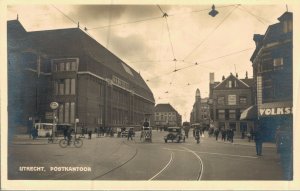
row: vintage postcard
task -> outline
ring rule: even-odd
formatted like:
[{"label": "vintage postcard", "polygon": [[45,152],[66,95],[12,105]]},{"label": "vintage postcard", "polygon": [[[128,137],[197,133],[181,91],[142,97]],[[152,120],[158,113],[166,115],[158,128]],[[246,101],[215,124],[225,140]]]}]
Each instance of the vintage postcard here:
[{"label": "vintage postcard", "polygon": [[299,189],[297,146],[299,133],[296,107],[299,88],[299,70],[297,54],[299,43],[299,4],[294,1],[248,1],[140,1],[106,1],[92,2],[78,1],[52,2],[34,1],[28,4],[24,1],[1,1],[1,34],[2,67],[1,88],[1,189],[11,189],[74,190],[78,189],[117,190],[131,189],[146,190],[237,190],[280,190]]}]

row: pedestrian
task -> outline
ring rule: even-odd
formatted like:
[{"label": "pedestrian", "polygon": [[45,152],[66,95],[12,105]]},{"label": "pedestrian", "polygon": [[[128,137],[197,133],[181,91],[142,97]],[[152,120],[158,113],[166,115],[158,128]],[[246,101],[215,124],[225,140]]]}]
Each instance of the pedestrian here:
[{"label": "pedestrian", "polygon": [[34,138],[35,140],[38,136],[38,127],[34,128]]},{"label": "pedestrian", "polygon": [[218,140],[219,132],[219,128],[216,128],[214,132],[216,138],[216,142]]},{"label": "pedestrian", "polygon": [[242,130],[241,135],[241,139],[244,139],[245,137],[245,130]]},{"label": "pedestrian", "polygon": [[223,127],[221,130],[222,141],[226,141],[226,131]]},{"label": "pedestrian", "polygon": [[130,128],[128,131],[127,141],[128,139],[129,141],[129,137],[132,141],[133,140],[132,135],[133,137],[133,128]]},{"label": "pedestrian", "polygon": [[85,137],[84,134],[84,129],[85,128],[81,127],[81,137]]},{"label": "pedestrian", "polygon": [[253,134],[254,134],[254,139],[256,147],[256,155],[261,156],[262,156],[262,147],[263,139],[261,130],[260,126],[257,126],[257,127]]},{"label": "pedestrian", "polygon": [[232,128],[229,130],[229,137],[230,135],[229,140],[232,144],[233,143],[234,131]]},{"label": "pedestrian", "polygon": [[92,137],[92,130],[89,130],[88,133],[88,139],[91,139]]}]

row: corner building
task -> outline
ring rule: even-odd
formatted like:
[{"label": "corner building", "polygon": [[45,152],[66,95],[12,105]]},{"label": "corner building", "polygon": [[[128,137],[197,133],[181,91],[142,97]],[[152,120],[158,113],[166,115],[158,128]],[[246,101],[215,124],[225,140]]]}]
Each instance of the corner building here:
[{"label": "corner building", "polygon": [[7,22],[8,28],[8,90],[9,126],[22,128],[28,125],[28,121],[39,122],[52,122],[51,110],[49,104],[54,101],[59,103],[59,107],[56,112],[58,123],[69,123],[74,125],[76,117],[80,120],[78,125],[90,129],[101,126],[106,127],[116,127],[126,125],[141,125],[144,119],[145,115],[153,115],[155,102],[152,92],[143,79],[141,75],[104,47],[88,35],[78,28],[60,29],[43,31],[27,32],[18,20],[13,20]]}]

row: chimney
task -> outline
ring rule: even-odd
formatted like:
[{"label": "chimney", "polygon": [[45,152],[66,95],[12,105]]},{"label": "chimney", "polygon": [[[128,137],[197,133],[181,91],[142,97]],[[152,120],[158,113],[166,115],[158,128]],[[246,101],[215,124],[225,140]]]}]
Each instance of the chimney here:
[{"label": "chimney", "polygon": [[248,72],[246,70],[246,74],[245,79],[248,79]]},{"label": "chimney", "polygon": [[238,73],[236,73],[236,78],[238,78]]},{"label": "chimney", "polygon": [[225,80],[225,76],[223,74],[222,79],[222,81]]},{"label": "chimney", "polygon": [[209,76],[210,80],[210,84],[214,84],[214,73],[210,73]]}]

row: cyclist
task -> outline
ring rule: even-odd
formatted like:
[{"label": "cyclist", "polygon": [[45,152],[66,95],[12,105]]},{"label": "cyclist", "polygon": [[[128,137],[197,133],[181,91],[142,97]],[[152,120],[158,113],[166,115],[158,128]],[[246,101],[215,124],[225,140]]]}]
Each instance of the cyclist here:
[{"label": "cyclist", "polygon": [[70,142],[72,138],[72,134],[74,130],[73,128],[68,128],[67,131],[68,145],[70,145]]},{"label": "cyclist", "polygon": [[195,138],[197,142],[198,145],[200,141],[200,128],[197,127],[195,130]]}]

